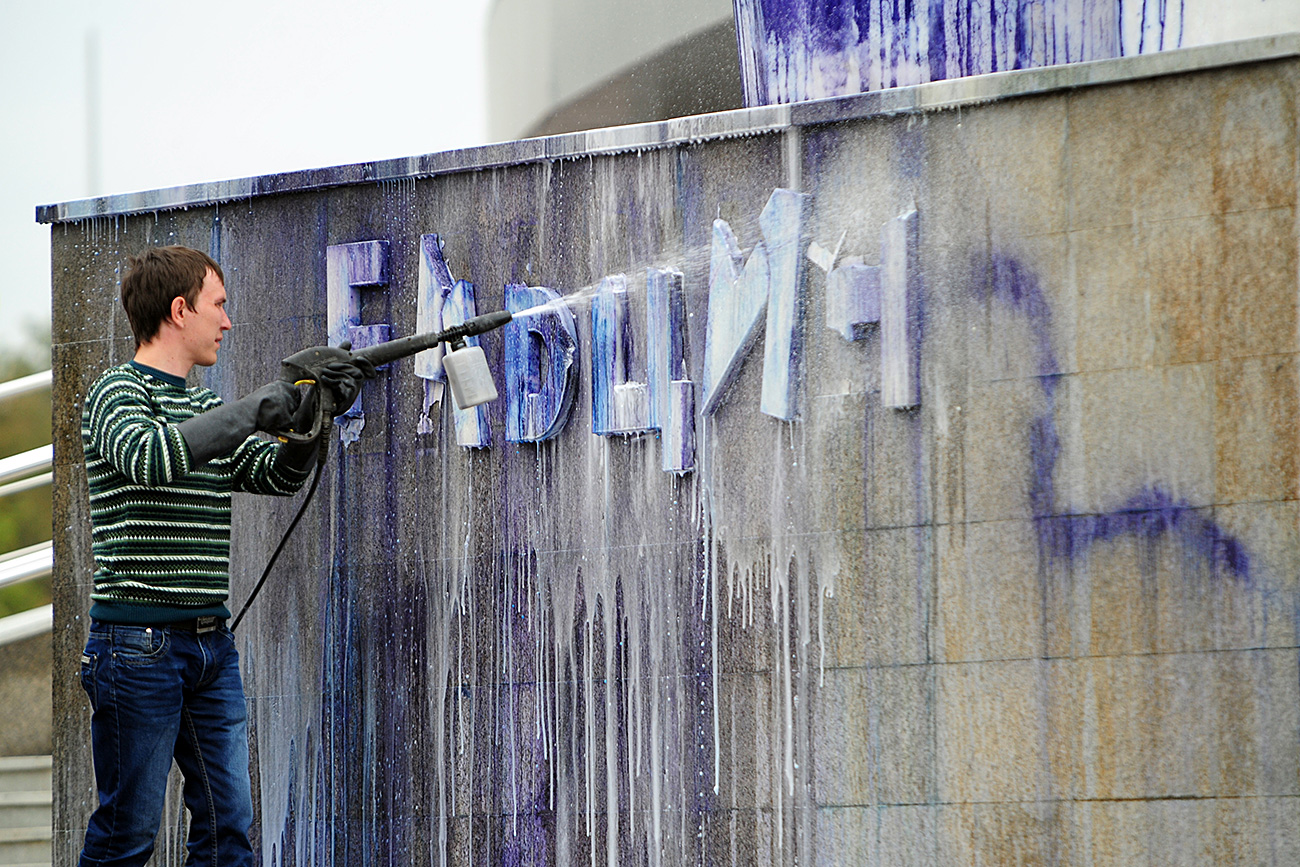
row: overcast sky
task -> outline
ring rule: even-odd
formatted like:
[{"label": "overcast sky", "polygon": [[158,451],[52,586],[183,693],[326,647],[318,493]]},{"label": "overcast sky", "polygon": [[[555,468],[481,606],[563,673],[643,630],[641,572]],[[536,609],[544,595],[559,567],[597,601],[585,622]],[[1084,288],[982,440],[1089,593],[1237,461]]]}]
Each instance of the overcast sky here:
[{"label": "overcast sky", "polygon": [[[50,314],[49,227],[34,222],[35,206],[104,195],[440,151],[483,143],[486,135],[484,47],[487,0],[234,0],[217,3],[69,0],[0,0],[0,248],[5,266],[0,276],[0,348],[11,347],[29,322],[47,328]],[[100,148],[97,189],[88,154],[87,41],[97,44]]]}]

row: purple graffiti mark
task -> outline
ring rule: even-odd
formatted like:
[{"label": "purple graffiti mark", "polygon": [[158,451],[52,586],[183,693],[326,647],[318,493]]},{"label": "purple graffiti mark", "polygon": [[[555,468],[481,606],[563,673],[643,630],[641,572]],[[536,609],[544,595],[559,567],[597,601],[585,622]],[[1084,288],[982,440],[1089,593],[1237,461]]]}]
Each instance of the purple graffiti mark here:
[{"label": "purple graffiti mark", "polygon": [[1028,487],[1032,514],[1038,528],[1040,563],[1045,566],[1054,560],[1072,561],[1085,555],[1094,544],[1128,536],[1150,540],[1168,536],[1178,539],[1183,548],[1211,566],[1215,573],[1246,582],[1250,580],[1251,559],[1243,544],[1205,515],[1206,511],[1174,498],[1158,485],[1142,488],[1113,510],[1087,515],[1061,515],[1053,478],[1062,449],[1054,415],[1060,374],[1058,361],[1052,347],[1050,305],[1034,273],[1011,257],[996,256],[975,282],[977,297],[1002,304],[1024,318],[1029,327],[1037,359],[1038,379],[1046,400],[1046,409],[1029,423],[1028,438],[1032,472]]},{"label": "purple graffiti mark", "polygon": [[1184,0],[945,0],[734,0],[744,99],[747,106],[815,99],[1013,69],[1021,69],[1131,55],[1179,47],[1183,40]]},{"label": "purple graffiti mark", "polygon": [[1051,327],[1051,309],[1036,276],[1017,260],[1007,257],[996,256],[983,269],[982,279],[976,281],[976,293],[983,300],[993,300],[1022,316],[1029,326],[1037,359],[1035,365],[1048,405],[1046,412],[1031,422],[1029,432],[1033,474],[1029,486],[1031,513],[1036,517],[1045,517],[1056,513],[1054,475],[1061,448],[1055,421],[1056,393],[1060,368],[1052,346]]},{"label": "purple graffiti mark", "polygon": [[[420,236],[420,257],[417,287],[416,333],[428,333],[443,330],[443,306],[454,285],[454,280],[442,252],[442,242],[437,234],[431,233]],[[425,380],[446,381],[442,366],[443,348],[441,344],[434,348],[418,353],[414,360],[414,373]]]},{"label": "purple graffiti mark", "polygon": [[349,328],[360,325],[361,311],[360,289],[387,285],[389,278],[389,245],[387,241],[378,240],[328,246],[327,251],[327,300],[328,338],[331,345],[337,345],[350,338]]},{"label": "purple graffiti mark", "polygon": [[568,420],[578,387],[578,348],[575,321],[567,306],[559,302],[559,294],[548,288],[507,284],[505,291],[506,308],[513,313],[551,304],[547,310],[524,317],[517,317],[503,328],[505,344],[506,416],[506,439],[510,442],[541,442],[557,435]]},{"label": "purple graffiti mark", "polygon": [[946,31],[947,22],[943,14],[944,0],[929,0],[929,31],[926,43],[926,61],[931,73],[931,80],[955,77],[955,72],[950,71],[953,66],[950,61]]},{"label": "purple graffiti mark", "polygon": [[[1052,378],[1060,373],[1059,365],[1053,349],[1050,329],[1052,314],[1050,306],[1035,274],[1013,258],[996,255],[987,266],[981,280],[976,282],[978,296],[983,300],[994,300],[1008,307],[1027,320],[1035,342],[1038,375]],[[1048,387],[1054,387],[1055,383],[1051,382]]]},{"label": "purple graffiti mark", "polygon": [[669,383],[669,421],[662,431],[662,469],[667,472],[684,473],[693,470],[695,450],[695,386],[690,380],[674,380]]},{"label": "purple graffiti mark", "polygon": [[635,434],[650,430],[648,389],[646,383],[633,380],[633,358],[635,350],[625,275],[620,274],[604,277],[592,303],[592,432],[598,435]]},{"label": "purple graffiti mark", "polygon": [[686,367],[684,357],[684,323],[683,274],[678,270],[649,268],[647,272],[647,340],[649,347],[647,358],[647,377],[650,398],[649,423],[653,429],[662,430],[670,421],[669,382],[686,379]]},{"label": "purple graffiti mark", "polygon": [[666,472],[684,473],[694,469],[694,407],[694,385],[687,377],[683,274],[677,270],[649,268],[647,272],[647,339],[650,346],[647,361],[647,375],[650,397],[649,426],[661,432],[661,467]]},{"label": "purple graffiti mark", "polygon": [[[1251,559],[1243,544],[1206,516],[1206,509],[1193,507],[1185,501],[1177,501],[1167,492],[1157,486],[1138,492],[1117,509],[1097,515],[1063,516],[1041,522],[1040,538],[1045,541],[1048,553],[1055,558],[1074,560],[1095,543],[1130,537],[1151,541],[1167,536],[1175,537],[1185,550],[1210,566],[1215,574],[1249,582]],[[1145,564],[1154,572],[1155,562]]]},{"label": "purple graffiti mark", "polygon": [[760,215],[759,222],[766,245],[769,276],[763,381],[760,408],[763,413],[785,421],[798,416],[799,369],[803,350],[804,279],[803,232],[810,196],[790,190],[778,189],[773,192]]},{"label": "purple graffiti mark", "polygon": [[[489,410],[486,403],[466,409],[456,407],[453,400],[452,414],[458,444],[467,448],[488,448],[491,444],[491,430]],[[446,296],[442,312],[442,329],[462,324],[477,315],[476,290],[474,284],[464,280],[458,280]],[[480,346],[482,341],[478,335],[465,338],[466,346]]]},{"label": "purple graffiti mark", "polygon": [[731,228],[724,220],[714,220],[710,265],[708,311],[702,388],[704,413],[714,413],[757,338],[761,321],[769,331],[765,351],[761,411],[786,421],[796,416],[799,356],[801,351],[803,303],[803,226],[807,195],[779,188],[774,190],[759,219],[763,240],[757,243],[741,268],[744,255]]}]

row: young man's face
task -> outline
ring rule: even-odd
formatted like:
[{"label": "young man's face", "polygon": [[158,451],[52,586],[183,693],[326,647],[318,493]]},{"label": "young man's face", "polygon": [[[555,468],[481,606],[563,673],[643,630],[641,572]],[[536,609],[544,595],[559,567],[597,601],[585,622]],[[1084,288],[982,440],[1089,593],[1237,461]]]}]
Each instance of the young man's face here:
[{"label": "young man's face", "polygon": [[184,314],[185,320],[184,341],[193,364],[210,366],[216,363],[219,346],[225,332],[231,328],[231,323],[224,309],[227,298],[223,283],[213,271],[209,269],[201,286],[193,310],[185,309]]}]

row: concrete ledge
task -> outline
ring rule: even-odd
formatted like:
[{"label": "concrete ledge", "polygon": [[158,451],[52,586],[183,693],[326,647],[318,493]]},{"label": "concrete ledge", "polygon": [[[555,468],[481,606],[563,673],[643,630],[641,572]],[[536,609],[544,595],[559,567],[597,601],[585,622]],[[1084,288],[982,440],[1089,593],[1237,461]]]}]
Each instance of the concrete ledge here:
[{"label": "concrete ledge", "polygon": [[146,213],[250,199],[261,196],[495,168],[537,162],[675,146],[700,141],[770,133],[793,127],[872,117],[934,111],[1031,95],[1296,57],[1300,55],[1300,34],[1286,34],[1123,58],[983,75],[788,105],[767,106],[699,115],[659,122],[593,130],[388,160],[189,185],[37,206],[36,221],[42,223],[75,222],[91,218]]}]

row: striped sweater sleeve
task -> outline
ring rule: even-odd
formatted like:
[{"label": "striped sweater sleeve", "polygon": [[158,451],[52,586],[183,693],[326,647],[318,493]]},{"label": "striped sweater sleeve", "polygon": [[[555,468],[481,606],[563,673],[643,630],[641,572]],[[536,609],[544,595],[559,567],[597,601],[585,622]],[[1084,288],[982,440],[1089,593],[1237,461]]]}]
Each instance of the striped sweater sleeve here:
[{"label": "striped sweater sleeve", "polygon": [[85,431],[95,452],[134,484],[150,487],[165,485],[188,474],[191,468],[190,452],[177,426],[160,420],[146,388],[139,380],[127,375],[108,375],[98,380],[87,398]]},{"label": "striped sweater sleeve", "polygon": [[233,466],[232,483],[235,490],[250,493],[277,496],[289,496],[300,490],[308,477],[308,473],[285,465],[279,459],[282,448],[281,444],[250,437],[236,449],[231,459]]}]

